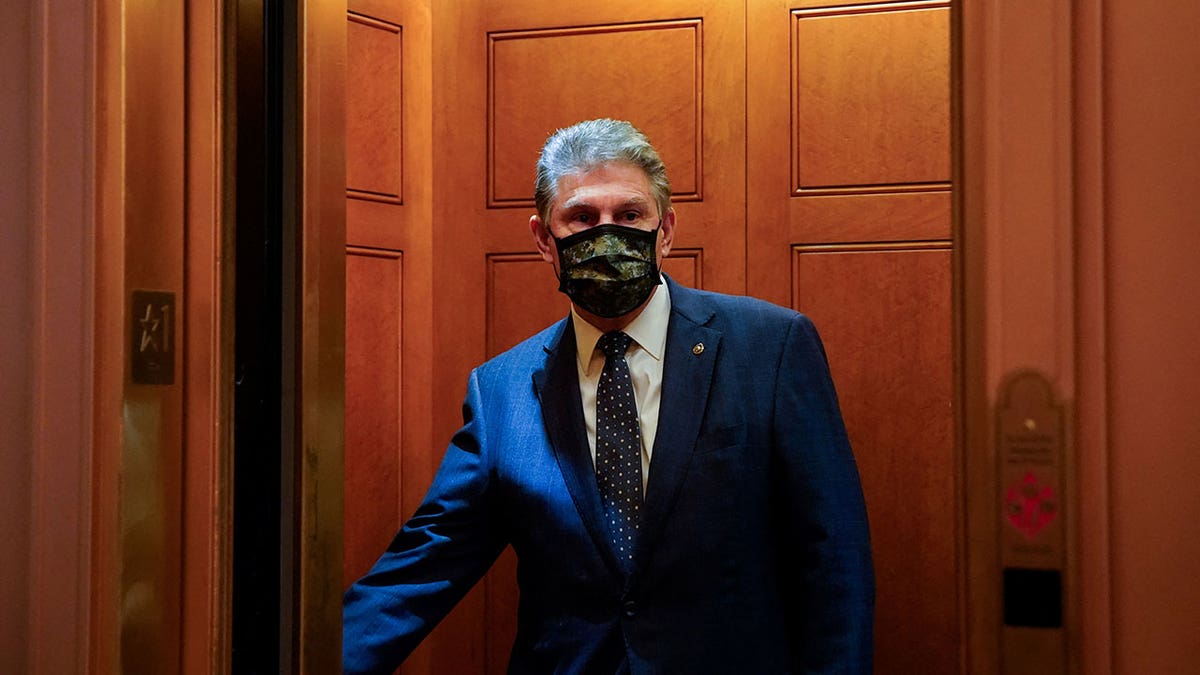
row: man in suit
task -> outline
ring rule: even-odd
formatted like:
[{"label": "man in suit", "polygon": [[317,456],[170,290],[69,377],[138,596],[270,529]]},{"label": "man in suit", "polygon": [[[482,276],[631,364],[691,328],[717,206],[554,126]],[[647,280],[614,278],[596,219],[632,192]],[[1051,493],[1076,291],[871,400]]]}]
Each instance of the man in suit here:
[{"label": "man in suit", "polygon": [[531,235],[573,303],[570,316],[472,371],[464,406],[464,426],[455,434],[427,497],[369,573],[346,591],[344,611],[344,666],[347,673],[390,673],[483,574],[506,545],[512,545],[519,559],[520,608],[509,673],[865,673],[871,670],[874,585],[864,502],[822,346],[811,322],[804,315],[757,300],[687,289],[662,276],[657,265],[670,250],[676,225],[664,164],[644,136],[627,122],[592,120],[558,131],[546,142],[538,164]]}]

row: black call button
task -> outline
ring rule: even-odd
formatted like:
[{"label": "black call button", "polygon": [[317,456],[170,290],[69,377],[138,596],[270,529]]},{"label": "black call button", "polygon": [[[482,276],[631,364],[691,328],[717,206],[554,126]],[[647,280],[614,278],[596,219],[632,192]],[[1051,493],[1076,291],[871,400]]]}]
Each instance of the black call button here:
[{"label": "black call button", "polygon": [[1003,574],[1004,624],[1011,627],[1062,628],[1062,582],[1060,570],[1045,569],[1005,568]]}]

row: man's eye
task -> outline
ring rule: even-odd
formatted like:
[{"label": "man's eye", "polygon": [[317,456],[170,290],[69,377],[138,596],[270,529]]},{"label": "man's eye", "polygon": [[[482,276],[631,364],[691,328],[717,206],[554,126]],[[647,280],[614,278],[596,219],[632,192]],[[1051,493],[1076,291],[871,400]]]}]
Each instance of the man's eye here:
[{"label": "man's eye", "polygon": [[591,222],[591,218],[590,214],[582,213],[575,215],[574,220],[578,222],[583,224],[587,224]]},{"label": "man's eye", "polygon": [[633,211],[626,211],[621,217],[627,222],[635,222],[639,220],[640,216],[639,212]]}]

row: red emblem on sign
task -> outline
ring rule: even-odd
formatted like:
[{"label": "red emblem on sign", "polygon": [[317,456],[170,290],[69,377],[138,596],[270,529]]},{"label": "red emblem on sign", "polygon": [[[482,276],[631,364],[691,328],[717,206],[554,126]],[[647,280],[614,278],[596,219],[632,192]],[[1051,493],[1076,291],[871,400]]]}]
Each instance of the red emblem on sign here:
[{"label": "red emblem on sign", "polygon": [[1008,487],[1005,494],[1005,514],[1010,523],[1031,540],[1053,522],[1058,512],[1057,500],[1051,485],[1041,485],[1032,471],[1024,476],[1021,481]]}]

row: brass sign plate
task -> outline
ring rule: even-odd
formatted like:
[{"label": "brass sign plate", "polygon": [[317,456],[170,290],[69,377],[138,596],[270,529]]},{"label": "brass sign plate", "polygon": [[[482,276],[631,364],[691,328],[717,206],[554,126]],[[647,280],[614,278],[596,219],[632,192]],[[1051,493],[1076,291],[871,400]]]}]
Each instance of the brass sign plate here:
[{"label": "brass sign plate", "polygon": [[133,290],[131,299],[130,314],[132,323],[131,330],[131,356],[132,382],[138,384],[171,385],[175,380],[175,294],[171,292],[143,290]]},{"label": "brass sign plate", "polygon": [[997,581],[1001,589],[1003,614],[1001,618],[1001,675],[1032,673],[1065,674],[1069,671],[1064,620],[1066,601],[1067,558],[1065,416],[1049,380],[1037,371],[1024,370],[1011,374],[1002,385],[996,412],[996,438],[999,484],[997,508],[1001,575]]},{"label": "brass sign plate", "polygon": [[1004,567],[1047,568],[1061,569],[1065,560],[1065,535],[1063,510],[1064,444],[1063,409],[1057,403],[1050,383],[1043,375],[1032,371],[1022,371],[1010,377],[1005,383],[997,412],[997,442],[1000,480],[1001,554]]}]

